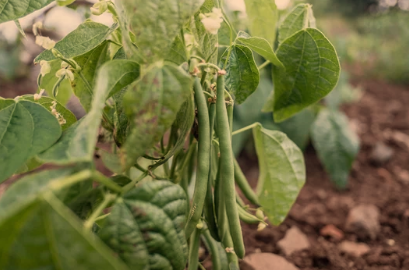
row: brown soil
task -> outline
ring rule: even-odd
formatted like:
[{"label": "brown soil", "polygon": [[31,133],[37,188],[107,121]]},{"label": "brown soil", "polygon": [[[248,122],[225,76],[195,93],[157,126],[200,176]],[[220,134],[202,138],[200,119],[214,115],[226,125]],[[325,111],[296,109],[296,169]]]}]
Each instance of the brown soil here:
[{"label": "brown soil", "polygon": [[[360,101],[343,107],[343,111],[347,114],[361,139],[361,149],[350,176],[348,188],[344,191],[337,190],[331,183],[311,146],[307,149],[305,155],[307,171],[307,181],[289,215],[285,221],[278,227],[269,227],[259,233],[256,226],[243,224],[244,237],[247,253],[262,252],[269,252],[281,255],[301,269],[307,270],[318,269],[338,270],[343,269],[387,270],[398,269],[409,269],[409,110],[409,88],[388,85],[377,81],[371,81],[360,84],[366,90]],[[371,249],[369,253],[359,258],[344,254],[337,247],[338,241],[321,236],[319,231],[326,225],[334,225],[344,232],[344,240],[358,242],[362,240],[355,235],[345,231],[345,222],[350,209],[362,203],[376,205],[381,213],[380,221],[381,225],[381,231],[376,240],[363,240]],[[296,252],[287,258],[277,245],[277,242],[284,237],[285,232],[292,226],[298,227],[302,232],[306,234],[311,244],[311,249]],[[373,146],[378,142],[383,142],[394,150],[393,156],[387,163],[377,167],[369,161]],[[244,167],[253,187],[257,180],[257,172],[254,168],[255,159],[244,156],[241,163]]]}]

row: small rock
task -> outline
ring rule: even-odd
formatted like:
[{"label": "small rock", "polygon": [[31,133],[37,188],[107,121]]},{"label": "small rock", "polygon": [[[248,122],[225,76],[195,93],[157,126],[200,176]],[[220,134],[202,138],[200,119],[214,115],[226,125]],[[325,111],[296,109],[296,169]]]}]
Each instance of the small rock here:
[{"label": "small rock", "polygon": [[344,233],[334,225],[330,224],[331,225],[327,225],[320,230],[320,234],[323,236],[328,237],[330,237],[336,241],[339,241],[343,239],[344,237]]},{"label": "small rock", "polygon": [[346,253],[356,257],[359,257],[368,253],[370,250],[369,246],[363,243],[357,243],[349,241],[343,241],[343,242],[338,245],[340,246],[338,246],[340,250]]},{"label": "small rock", "polygon": [[385,163],[391,159],[394,153],[394,150],[390,147],[381,142],[377,142],[371,153],[370,157],[370,161],[377,165],[380,165]]},{"label": "small rock", "polygon": [[277,244],[279,248],[283,251],[286,256],[290,256],[293,252],[298,251],[309,248],[310,244],[308,240],[306,235],[300,231],[297,227],[291,227],[286,233],[284,238],[280,240]]},{"label": "small rock", "polygon": [[347,231],[355,233],[360,239],[365,239],[369,238],[375,240],[380,231],[380,224],[379,219],[380,215],[379,211],[377,207],[373,205],[360,205],[350,210],[346,222],[345,228]]},{"label": "small rock", "polygon": [[254,253],[249,255],[244,258],[244,262],[255,270],[264,270],[268,269],[281,270],[296,270],[300,269],[298,268],[284,258],[275,254],[269,253]]}]

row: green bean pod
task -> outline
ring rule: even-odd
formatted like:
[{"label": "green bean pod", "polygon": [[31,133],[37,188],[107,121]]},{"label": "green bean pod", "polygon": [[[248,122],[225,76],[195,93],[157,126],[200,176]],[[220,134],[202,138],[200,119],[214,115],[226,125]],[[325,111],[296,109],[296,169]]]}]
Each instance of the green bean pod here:
[{"label": "green bean pod", "polygon": [[[226,210],[228,225],[234,248],[234,250],[238,257],[243,258],[245,254],[245,250],[243,240],[240,222],[236,203],[234,175],[234,158],[232,148],[231,134],[227,112],[225,104],[224,91],[225,87],[224,78],[220,73],[217,79],[217,91],[216,114],[217,125],[220,149],[220,189],[220,199],[218,212],[218,219],[222,218],[223,208]],[[222,226],[219,222],[219,227]],[[222,238],[225,238],[223,234]]]},{"label": "green bean pod", "polygon": [[257,224],[264,221],[251,214],[238,205],[239,219],[248,224]]},{"label": "green bean pod", "polygon": [[198,229],[196,228],[193,233],[190,239],[189,252],[188,270],[196,270],[198,269],[199,257],[199,251],[200,241],[201,229]]},{"label": "green bean pod", "polygon": [[185,235],[187,239],[189,238],[196,226],[202,216],[203,208],[207,191],[207,185],[209,172],[210,154],[210,124],[207,103],[199,79],[195,77],[194,84],[195,99],[198,112],[199,133],[198,142],[197,168],[195,189],[192,202],[192,206],[190,210],[188,220],[185,229]]},{"label": "green bean pod", "polygon": [[243,193],[246,198],[253,204],[255,205],[259,205],[258,198],[257,196],[249,184],[238,163],[236,159],[234,159],[234,173],[235,181],[238,186]]},{"label": "green bean pod", "polygon": [[[210,160],[209,167],[209,171],[206,196],[204,209],[204,213],[206,218],[206,222],[209,230],[212,236],[215,240],[220,241],[216,222],[215,218],[213,193],[212,184],[213,181],[212,176],[212,170],[214,169],[212,165],[212,160]],[[215,104],[211,103],[209,106],[210,129],[210,139],[213,135],[213,130],[215,118],[215,114],[216,110]],[[213,147],[210,147],[210,159],[212,159],[212,152],[214,151]]]},{"label": "green bean pod", "polygon": [[218,243],[213,239],[209,230],[205,230],[202,235],[203,235],[205,241],[204,241],[209,252],[210,252],[212,260],[212,269],[215,270],[222,270],[227,268],[223,268],[221,258],[221,254],[217,246]]}]

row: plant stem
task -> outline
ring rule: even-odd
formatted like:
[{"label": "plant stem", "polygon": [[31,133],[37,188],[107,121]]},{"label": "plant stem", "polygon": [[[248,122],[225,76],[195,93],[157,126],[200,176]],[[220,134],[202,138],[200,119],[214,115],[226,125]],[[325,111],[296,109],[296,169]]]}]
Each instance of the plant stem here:
[{"label": "plant stem", "polygon": [[61,178],[61,180],[56,180],[52,182],[49,186],[50,190],[56,191],[60,190],[64,188],[91,178],[93,174],[91,170],[85,170],[67,177]]},{"label": "plant stem", "polygon": [[94,223],[103,211],[108,205],[110,203],[114,200],[115,200],[117,196],[113,194],[105,194],[104,200],[100,204],[86,221],[83,226],[87,229],[91,229]]},{"label": "plant stem", "polygon": [[248,126],[241,129],[237,130],[232,133],[233,136],[248,130],[251,129],[252,129],[257,126],[261,124],[257,122],[255,123],[254,123]]},{"label": "plant stem", "polygon": [[110,179],[99,172],[97,171],[95,171],[92,176],[93,180],[94,180],[102,184],[113,191],[120,193],[122,192],[122,188],[117,184]]},{"label": "plant stem", "polygon": [[148,175],[148,171],[146,171],[142,173],[139,177],[135,179],[130,183],[126,185],[122,188],[122,194],[124,194],[132,189],[137,183],[143,179]]},{"label": "plant stem", "polygon": [[262,64],[259,66],[258,65],[258,69],[259,71],[266,67],[266,66],[270,64],[270,61],[268,60],[266,61]]}]

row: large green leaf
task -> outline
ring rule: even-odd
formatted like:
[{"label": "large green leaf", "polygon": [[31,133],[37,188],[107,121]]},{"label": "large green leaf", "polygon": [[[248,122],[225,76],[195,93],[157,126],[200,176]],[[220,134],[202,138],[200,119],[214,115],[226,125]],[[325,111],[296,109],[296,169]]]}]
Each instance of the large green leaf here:
[{"label": "large green leaf", "polygon": [[[230,50],[231,50],[230,54],[226,68],[227,75],[226,76],[226,86],[229,90],[235,97],[235,101],[239,104],[243,103],[257,88],[260,78],[259,71],[255,62],[252,52],[248,47],[241,45],[233,45]],[[223,65],[228,55],[228,50],[223,55],[221,59],[221,65]]]},{"label": "large green leaf", "polygon": [[314,21],[310,21],[315,18],[313,18],[311,4],[299,4],[288,14],[280,26],[279,31],[279,43],[283,42],[288,38],[300,30],[305,29],[303,28],[311,27],[315,28]]},{"label": "large green leaf", "polygon": [[[21,205],[29,201],[33,200],[41,193],[49,189],[55,182],[63,179],[73,174],[79,170],[75,168],[68,168],[53,170],[42,171],[42,172],[31,174],[20,179],[15,183],[1,196],[0,201],[0,212],[1,212],[10,207],[17,205]],[[59,198],[64,200],[69,191],[65,189],[58,193]]]},{"label": "large green leaf", "polygon": [[35,11],[44,7],[55,0],[2,0],[0,3],[0,23],[17,19],[25,16]]},{"label": "large green leaf", "polygon": [[278,14],[277,7],[275,1],[267,0],[245,0],[246,10],[249,22],[249,26],[250,32],[252,36],[259,37],[263,38],[267,40],[269,44],[274,44],[276,36],[276,25],[278,18]]},{"label": "large green leaf", "polygon": [[186,217],[187,202],[185,193],[182,188],[178,185],[173,184],[168,181],[155,181],[144,183],[128,193],[124,196],[123,201],[114,205],[112,212],[99,234],[102,240],[115,251],[118,256],[132,269],[184,269],[187,259],[187,245],[183,230]]},{"label": "large green leaf", "polygon": [[111,255],[109,249],[89,232],[85,231],[74,215],[57,199],[52,194],[47,194],[41,198],[24,205],[10,209],[0,216],[0,268],[6,270],[57,269],[76,269],[80,270],[97,269],[103,270],[120,269],[128,269],[125,265]]},{"label": "large green leaf", "polygon": [[298,112],[312,104],[317,102],[331,92],[336,85],[340,74],[340,65],[337,55],[333,46],[321,32],[312,28],[308,28],[298,32],[283,42],[279,47],[277,51],[277,56],[284,65],[286,70],[273,67],[273,80],[275,85],[274,92],[274,96],[272,104],[266,104],[264,110],[269,111],[274,110],[274,118],[276,122],[280,122],[292,116]]},{"label": "large green leaf", "polygon": [[61,127],[55,117],[41,105],[28,101],[23,100],[19,101],[11,100],[0,100],[0,182],[4,181],[22,166],[27,160],[48,148],[56,142],[61,135]]},{"label": "large green leaf", "polygon": [[158,142],[167,129],[172,125],[181,106],[191,94],[191,88],[192,82],[190,76],[179,67],[169,64],[157,64],[150,69],[146,74],[129,89],[124,98],[124,107],[131,120],[131,129],[127,136],[127,140],[121,152],[121,163],[124,170],[135,164],[136,159],[143,155],[147,149],[151,148],[156,142]]},{"label": "large green leaf", "polygon": [[183,37],[180,36],[182,35],[177,35],[174,40],[174,41],[171,46],[169,53],[167,55],[165,60],[175,63],[177,65],[181,65],[182,63],[187,62],[187,58],[188,58],[185,44],[184,43]]},{"label": "large green leaf", "polygon": [[174,39],[178,34],[183,25],[200,7],[204,0],[151,0],[148,5],[145,0],[121,0],[124,9],[127,15],[131,27],[136,37],[136,44],[144,56],[151,62],[166,56]]},{"label": "large green leaf", "polygon": [[90,112],[82,119],[73,125],[65,131],[59,141],[52,147],[40,155],[39,158],[44,161],[59,164],[67,164],[75,162],[92,162],[94,151],[98,136],[101,119],[106,100],[108,95],[112,89],[118,82],[118,78],[114,76],[112,77],[107,75],[105,70],[102,67],[99,72],[97,81],[93,93],[93,98]]},{"label": "large green leaf", "polygon": [[249,36],[247,33],[240,31],[238,34],[237,41],[245,45],[257,53],[265,58],[278,67],[280,67],[284,68],[283,64],[281,62],[277,57],[272,48],[271,44],[269,44],[267,40],[263,38]]},{"label": "large green leaf", "polygon": [[315,119],[316,115],[314,111],[310,108],[307,108],[292,117],[283,122],[279,123],[278,125],[281,131],[283,131],[299,148],[303,150],[307,145],[309,141],[310,137],[310,129]]},{"label": "large green leaf", "polygon": [[[61,65],[62,61],[58,59],[56,59],[49,62],[49,63],[51,67],[51,71],[49,73],[42,77],[41,82],[40,86],[39,84],[40,89],[44,89],[46,92],[48,96],[52,97],[53,95],[53,90],[54,86],[60,78],[56,77],[56,72],[61,69]],[[61,82],[58,89],[58,95],[55,97],[57,101],[61,103],[62,105],[66,105],[70,98],[72,94],[73,93],[71,84],[68,78],[67,78]]]},{"label": "large green leaf", "polygon": [[55,107],[56,111],[61,114],[61,116],[65,119],[66,123],[61,125],[63,131],[70,127],[72,125],[77,121],[76,116],[69,110],[57,101],[52,98],[43,96],[38,100],[34,100],[34,99],[33,95],[26,95],[22,97],[24,100],[28,100],[37,103],[41,105],[49,111],[51,112],[54,106],[53,102],[57,102],[57,103]]},{"label": "large green leaf", "polygon": [[79,99],[82,105],[86,111],[90,111],[93,95],[93,91],[98,71],[101,66],[106,62],[110,60],[108,49],[109,47],[109,42],[104,42],[94,49],[84,54],[74,58],[74,59],[81,68],[80,73],[75,71],[74,76],[74,80],[72,84],[73,89],[75,94]]},{"label": "large green leaf", "polygon": [[[80,26],[61,40],[62,41],[57,42],[54,48],[60,52],[67,59],[82,55],[90,51],[95,48],[103,42],[110,35],[114,28],[110,28],[102,24],[94,22],[84,22],[83,24],[79,25]],[[50,61],[56,59],[51,50],[46,50],[36,57],[34,61],[36,64],[42,60]]]},{"label": "large green leaf", "polygon": [[349,172],[352,166],[354,160],[359,150],[359,140],[354,132],[349,128],[348,121],[345,115],[338,111],[323,109],[319,114],[311,129],[312,141],[320,159],[331,178],[338,187],[342,188],[346,186],[348,180]]},{"label": "large green leaf", "polygon": [[272,224],[277,225],[283,221],[296,199],[298,194],[305,182],[306,176],[305,166],[302,152],[283,132],[267,130],[260,126],[256,126],[253,130],[260,171],[258,186],[257,191],[260,203]]}]

